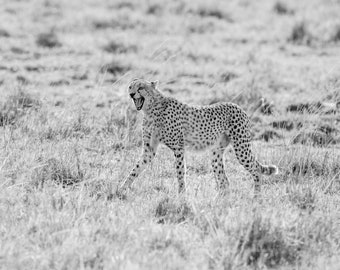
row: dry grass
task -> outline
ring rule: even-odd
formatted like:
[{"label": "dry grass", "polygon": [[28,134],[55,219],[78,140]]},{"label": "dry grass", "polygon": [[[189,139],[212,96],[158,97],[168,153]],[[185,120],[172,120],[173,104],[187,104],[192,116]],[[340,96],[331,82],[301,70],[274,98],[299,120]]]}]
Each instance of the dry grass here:
[{"label": "dry grass", "polygon": [[[177,1],[45,1],[6,1],[0,11],[0,150],[0,268],[9,269],[333,269],[340,269],[340,219],[338,206],[340,201],[339,98],[339,20],[340,4],[336,1],[215,1],[210,2],[181,0]],[[218,196],[207,153],[187,153],[187,195],[178,197],[173,155],[166,147],[160,147],[153,165],[138,179],[124,201],[119,200],[115,194],[118,185],[123,181],[140,155],[141,139],[141,116],[133,107],[126,93],[126,86],[131,78],[159,79],[161,88],[168,95],[189,103],[209,104],[221,101],[234,101],[251,115],[254,139],[253,149],[262,163],[279,165],[280,175],[263,178],[262,198],[255,201],[252,195],[253,184],[249,174],[239,165],[231,147],[225,154],[226,171],[230,182],[230,191],[224,196]]]},{"label": "dry grass", "polygon": [[42,103],[36,98],[21,89],[14,91],[16,92],[8,97],[0,106],[0,126],[12,125],[16,123],[19,119],[21,117],[30,111],[39,109]]},{"label": "dry grass", "polygon": [[246,262],[247,265],[254,266],[264,265],[269,268],[273,268],[282,265],[297,265],[301,255],[300,254],[303,248],[303,243],[294,243],[294,240],[290,239],[286,236],[284,234],[281,228],[273,227],[270,221],[266,220],[259,216],[253,219],[247,230],[246,234],[241,237],[237,246],[237,251],[236,256],[239,256],[241,260]]}]

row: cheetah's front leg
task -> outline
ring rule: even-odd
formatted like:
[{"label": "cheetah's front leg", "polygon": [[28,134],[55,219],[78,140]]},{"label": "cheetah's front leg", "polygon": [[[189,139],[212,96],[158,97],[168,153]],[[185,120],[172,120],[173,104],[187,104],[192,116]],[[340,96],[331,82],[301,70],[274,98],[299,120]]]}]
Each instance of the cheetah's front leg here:
[{"label": "cheetah's front leg", "polygon": [[185,192],[186,187],[185,180],[185,172],[186,170],[184,154],[184,149],[177,149],[173,151],[176,159],[175,166],[176,164],[176,168],[178,183],[178,191],[180,194],[184,192]]},{"label": "cheetah's front leg", "polygon": [[223,134],[217,146],[212,152],[212,163],[211,161],[212,166],[216,179],[217,185],[217,189],[220,193],[221,194],[225,194],[229,187],[229,181],[225,173],[224,166],[223,158],[223,154],[226,148],[230,142],[230,138],[225,134]]},{"label": "cheetah's front leg", "polygon": [[147,166],[147,165],[151,163],[156,154],[157,148],[159,143],[155,136],[152,136],[151,132],[147,132],[146,130],[143,130],[143,152],[141,157],[129,175],[125,180],[117,192],[118,196],[123,196],[126,192],[131,186],[136,178],[144,171]]}]

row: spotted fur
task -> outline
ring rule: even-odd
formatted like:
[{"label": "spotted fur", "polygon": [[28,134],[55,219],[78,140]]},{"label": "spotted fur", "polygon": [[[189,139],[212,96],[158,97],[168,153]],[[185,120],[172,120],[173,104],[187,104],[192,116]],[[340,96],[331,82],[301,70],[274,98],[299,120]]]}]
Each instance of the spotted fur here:
[{"label": "spotted fur", "polygon": [[212,166],[217,182],[218,190],[225,190],[230,185],[224,169],[223,158],[224,151],[229,144],[232,143],[237,159],[252,176],[255,184],[255,193],[260,192],[260,174],[272,175],[278,172],[277,167],[273,165],[263,165],[257,161],[250,147],[250,142],[249,119],[245,112],[237,105],[232,103],[220,103],[208,106],[191,106],[183,103],[173,98],[164,96],[158,89],[157,82],[150,82],[140,79],[134,79],[129,86],[129,93],[135,104],[137,109],[144,111],[143,128],[143,152],[142,156],[130,174],[119,189],[120,194],[125,192],[132,184],[137,177],[154,158],[159,143],[163,143],[173,151],[176,161],[176,167],[179,193],[185,192],[185,163],[184,154],[186,149],[203,150],[208,148],[212,148]]}]

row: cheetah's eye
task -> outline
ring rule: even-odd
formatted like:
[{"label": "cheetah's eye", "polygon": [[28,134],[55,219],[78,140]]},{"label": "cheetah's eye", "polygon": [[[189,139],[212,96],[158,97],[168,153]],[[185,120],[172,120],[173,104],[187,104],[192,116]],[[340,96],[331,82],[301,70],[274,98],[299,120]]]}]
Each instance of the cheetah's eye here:
[{"label": "cheetah's eye", "polygon": [[137,91],[139,92],[139,91],[143,90],[143,87],[139,87]]}]

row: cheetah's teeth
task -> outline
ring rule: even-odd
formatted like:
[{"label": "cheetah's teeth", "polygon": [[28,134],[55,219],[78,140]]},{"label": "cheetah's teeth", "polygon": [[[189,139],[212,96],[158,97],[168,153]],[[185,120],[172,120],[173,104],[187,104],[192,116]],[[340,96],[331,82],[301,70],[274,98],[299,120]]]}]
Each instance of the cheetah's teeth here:
[{"label": "cheetah's teeth", "polygon": [[143,106],[144,102],[144,98],[142,97],[140,98],[134,99],[135,107],[136,105],[137,110],[141,110]]}]

